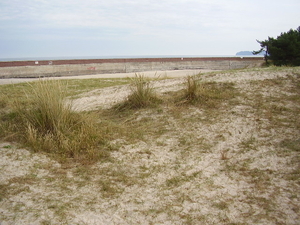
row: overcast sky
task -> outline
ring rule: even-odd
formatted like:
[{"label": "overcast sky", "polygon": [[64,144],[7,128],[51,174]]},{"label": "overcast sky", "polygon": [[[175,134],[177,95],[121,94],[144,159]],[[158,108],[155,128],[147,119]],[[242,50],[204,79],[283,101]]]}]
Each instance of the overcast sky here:
[{"label": "overcast sky", "polygon": [[259,50],[259,45],[256,40],[266,40],[268,36],[277,37],[281,33],[300,26],[300,0],[294,0],[146,0],[0,0],[0,58],[37,57],[88,56],[109,56],[164,55],[234,55],[237,51],[248,50]]}]

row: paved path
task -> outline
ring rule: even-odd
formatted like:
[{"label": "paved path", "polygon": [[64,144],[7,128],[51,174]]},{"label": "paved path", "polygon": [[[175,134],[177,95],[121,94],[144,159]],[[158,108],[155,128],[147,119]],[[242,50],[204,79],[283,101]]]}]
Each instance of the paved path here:
[{"label": "paved path", "polygon": [[[86,75],[74,76],[54,77],[49,78],[52,79],[83,79],[102,78],[119,78],[134,77],[136,73],[137,74],[142,74],[148,77],[181,77],[191,75],[195,75],[201,73],[210,72],[216,70],[210,70],[205,69],[201,70],[179,70],[159,71],[149,71],[133,73],[122,73],[106,74]],[[12,78],[6,79],[0,79],[0,85],[27,82],[28,82],[40,79],[38,78]],[[48,78],[41,78],[44,79],[50,79]]]}]

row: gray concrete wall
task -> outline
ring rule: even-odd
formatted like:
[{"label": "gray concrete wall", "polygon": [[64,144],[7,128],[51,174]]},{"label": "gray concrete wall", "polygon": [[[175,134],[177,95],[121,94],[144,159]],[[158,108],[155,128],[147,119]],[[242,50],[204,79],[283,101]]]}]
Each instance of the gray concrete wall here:
[{"label": "gray concrete wall", "polygon": [[223,70],[243,68],[259,66],[264,62],[262,58],[253,59],[229,58],[223,59],[213,60],[193,60],[193,59],[178,61],[154,61],[120,62],[97,63],[85,64],[77,64],[55,65],[26,66],[0,67],[0,78],[25,77],[39,77],[62,76],[87,75],[90,74],[115,73],[127,73],[131,72],[154,71],[174,70],[199,69]]}]

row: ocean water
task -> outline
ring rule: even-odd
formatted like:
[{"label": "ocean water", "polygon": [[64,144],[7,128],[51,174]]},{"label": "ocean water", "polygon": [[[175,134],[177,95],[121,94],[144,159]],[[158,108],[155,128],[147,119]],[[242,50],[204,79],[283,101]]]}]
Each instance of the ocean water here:
[{"label": "ocean water", "polygon": [[29,61],[58,60],[62,60],[83,59],[115,59],[136,58],[175,58],[204,57],[263,57],[261,56],[254,56],[256,55],[251,56],[247,55],[243,56],[239,55],[240,56],[232,55],[130,55],[124,56],[126,55],[122,56],[72,56],[44,57],[34,57],[14,58],[0,58],[0,61]]}]

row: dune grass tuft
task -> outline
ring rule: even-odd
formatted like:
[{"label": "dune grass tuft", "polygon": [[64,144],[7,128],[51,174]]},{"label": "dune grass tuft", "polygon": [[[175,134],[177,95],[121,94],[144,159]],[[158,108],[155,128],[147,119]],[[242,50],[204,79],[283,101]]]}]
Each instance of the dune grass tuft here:
[{"label": "dune grass tuft", "polygon": [[20,132],[26,144],[37,151],[43,151],[57,155],[62,159],[72,158],[78,161],[92,162],[98,160],[100,157],[107,156],[107,152],[99,150],[99,146],[103,145],[104,141],[103,136],[95,124],[96,124],[93,118],[87,114],[81,114],[71,111],[71,103],[66,102],[66,85],[64,85],[59,81],[45,80],[41,80],[32,84],[30,93],[27,93],[27,103],[26,107],[21,103],[16,102],[17,112],[21,120],[20,128]]},{"label": "dune grass tuft", "polygon": [[222,101],[227,100],[233,98],[237,94],[234,88],[232,83],[222,83],[218,84],[213,82],[202,82],[197,75],[192,76],[187,76],[185,79],[185,89],[179,93],[178,97],[175,100],[179,105],[184,104],[201,105],[210,108],[215,108],[219,106]]},{"label": "dune grass tuft", "polygon": [[200,88],[199,82],[198,84],[195,76],[188,76],[184,79],[186,79],[186,85],[185,94],[184,98],[188,101],[193,101],[197,100],[198,96],[198,92]]},{"label": "dune grass tuft", "polygon": [[160,101],[158,97],[156,95],[152,86],[151,85],[150,79],[146,77],[142,74],[135,74],[135,77],[131,79],[131,83],[130,87],[131,89],[131,93],[124,102],[116,106],[117,109],[123,111],[121,110],[130,109],[136,109],[154,106],[158,104]]}]

